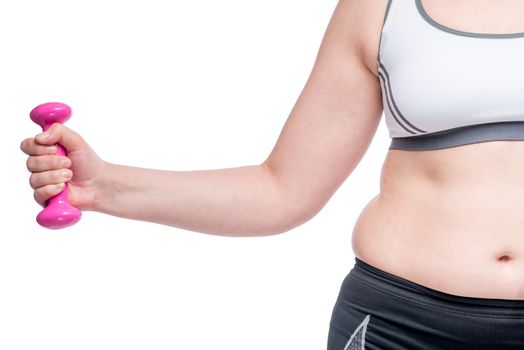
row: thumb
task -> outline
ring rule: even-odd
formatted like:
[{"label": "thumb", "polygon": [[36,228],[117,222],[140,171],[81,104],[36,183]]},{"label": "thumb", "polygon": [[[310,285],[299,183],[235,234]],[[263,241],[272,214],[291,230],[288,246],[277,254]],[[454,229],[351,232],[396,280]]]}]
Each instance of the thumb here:
[{"label": "thumb", "polygon": [[85,147],[86,143],[79,134],[75,132],[67,127],[59,123],[55,123],[44,132],[36,135],[35,139],[37,143],[44,145],[51,145],[59,143],[69,152],[75,151]]}]

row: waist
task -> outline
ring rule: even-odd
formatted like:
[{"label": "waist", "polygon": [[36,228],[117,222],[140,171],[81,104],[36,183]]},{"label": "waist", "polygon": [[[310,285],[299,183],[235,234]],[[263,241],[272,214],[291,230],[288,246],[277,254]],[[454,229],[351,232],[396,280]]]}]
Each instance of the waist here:
[{"label": "waist", "polygon": [[496,198],[492,198],[492,203],[484,209],[473,208],[446,197],[437,197],[426,196],[408,201],[403,197],[383,199],[380,195],[372,199],[358,217],[353,232],[352,247],[356,256],[370,262],[374,265],[410,280],[435,289],[461,295],[483,297],[495,297],[510,299],[524,299],[524,220],[520,207],[514,207],[510,210],[498,204]]},{"label": "waist", "polygon": [[412,256],[422,250],[425,255],[440,254],[446,251],[458,257],[462,256],[474,259],[485,257],[496,259],[506,255],[512,258],[524,258],[524,190],[518,190],[501,192],[501,190],[490,188],[480,188],[477,192],[462,188],[456,191],[440,190],[421,190],[414,187],[412,192],[407,193],[403,190],[386,194],[380,193],[367,204],[357,219],[354,231],[360,231],[371,239],[375,237],[389,243],[391,247],[405,244],[421,250],[413,251]]},{"label": "waist", "polygon": [[477,240],[484,235],[492,236],[496,232],[496,238],[501,241],[506,237],[511,240],[520,239],[524,240],[524,178],[516,180],[501,176],[497,181],[487,178],[478,180],[466,177],[463,181],[438,184],[423,180],[413,181],[409,184],[391,189],[381,191],[376,200],[376,211],[382,211],[380,215],[395,216],[397,221],[405,227],[409,227],[411,223],[419,229],[422,222],[433,232],[438,230],[470,232],[475,232]]}]

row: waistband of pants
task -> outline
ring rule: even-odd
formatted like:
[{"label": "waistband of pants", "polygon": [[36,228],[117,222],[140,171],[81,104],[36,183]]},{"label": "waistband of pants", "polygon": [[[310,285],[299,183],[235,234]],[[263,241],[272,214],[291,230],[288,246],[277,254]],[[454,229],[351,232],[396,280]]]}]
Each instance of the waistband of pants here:
[{"label": "waistband of pants", "polygon": [[516,299],[507,299],[485,298],[473,297],[450,294],[427,287],[380,269],[365,262],[355,257],[355,264],[353,268],[355,274],[365,278],[366,282],[374,284],[377,288],[387,290],[395,290],[392,292],[404,291],[411,295],[415,293],[424,298],[427,303],[445,307],[451,304],[458,306],[463,306],[471,305],[512,309],[524,315],[524,300]]}]

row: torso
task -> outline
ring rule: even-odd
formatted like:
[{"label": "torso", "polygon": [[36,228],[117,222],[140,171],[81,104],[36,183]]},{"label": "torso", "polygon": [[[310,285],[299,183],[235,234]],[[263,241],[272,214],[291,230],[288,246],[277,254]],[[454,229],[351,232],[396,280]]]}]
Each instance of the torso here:
[{"label": "torso", "polygon": [[[389,150],[383,165],[380,182],[380,193],[365,206],[354,226],[352,242],[354,254],[360,259],[383,270],[433,289],[456,295],[475,297],[505,299],[524,299],[524,141],[491,141],[437,150],[421,151]],[[503,6],[498,0],[423,0],[425,10],[434,20],[451,28],[470,32],[501,33],[524,32],[524,2],[519,0],[505,1]],[[364,31],[363,52],[367,65],[377,76],[376,61],[380,28]],[[377,17],[382,19],[388,0],[380,0],[381,6],[377,6]]]}]

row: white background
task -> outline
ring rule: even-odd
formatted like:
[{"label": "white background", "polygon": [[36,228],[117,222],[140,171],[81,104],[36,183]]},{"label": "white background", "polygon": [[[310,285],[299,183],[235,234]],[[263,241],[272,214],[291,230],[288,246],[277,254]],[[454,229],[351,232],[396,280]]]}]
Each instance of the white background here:
[{"label": "white background", "polygon": [[384,119],[364,159],[320,213],[307,223],[277,236],[236,238],[208,235],[170,227],[87,212],[76,226],[57,231],[42,229],[34,220],[41,208],[33,200],[23,153],[19,149],[20,141],[41,131],[29,118],[29,111],[38,104],[50,101],[68,102],[75,113],[67,125],[80,133],[103,159],[116,163],[170,170],[189,170],[234,167],[261,163],[270,152],[311,71],[323,35],[337,1],[272,0],[128,1],[103,0],[81,1],[16,0],[0,3],[0,73],[2,174],[3,196],[0,232],[0,349],[191,349],[256,350],[325,349],[330,317],[342,281],[354,264],[350,233],[360,212],[378,190],[380,171],[389,144]]}]

